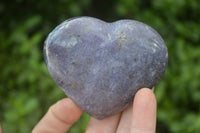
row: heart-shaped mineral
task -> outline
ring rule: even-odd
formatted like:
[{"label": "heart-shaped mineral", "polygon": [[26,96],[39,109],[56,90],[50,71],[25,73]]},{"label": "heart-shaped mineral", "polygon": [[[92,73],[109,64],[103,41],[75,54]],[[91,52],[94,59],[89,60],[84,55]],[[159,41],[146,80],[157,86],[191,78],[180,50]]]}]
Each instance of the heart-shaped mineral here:
[{"label": "heart-shaped mineral", "polygon": [[95,18],[89,17],[80,17],[78,18],[70,19],[65,21],[54,29],[49,35],[45,42],[44,53],[47,66],[51,75],[59,86],[66,94],[70,98],[85,111],[97,119],[102,119],[120,112],[132,103],[134,96],[138,89],[145,87],[152,88],[161,78],[166,68],[168,59],[168,53],[164,41],[156,31],[147,25],[137,21],[131,20],[122,20],[111,23],[107,23]]}]

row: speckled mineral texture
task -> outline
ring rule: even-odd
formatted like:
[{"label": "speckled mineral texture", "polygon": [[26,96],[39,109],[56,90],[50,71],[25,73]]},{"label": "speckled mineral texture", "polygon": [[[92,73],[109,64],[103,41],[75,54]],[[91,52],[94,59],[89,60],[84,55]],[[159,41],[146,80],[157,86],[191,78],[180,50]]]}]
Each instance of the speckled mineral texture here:
[{"label": "speckled mineral texture", "polygon": [[166,68],[168,59],[168,54],[166,46],[160,35],[153,29],[147,25],[137,21],[131,20],[122,20],[111,23],[107,23],[95,18],[89,17],[80,17],[71,19],[65,21],[54,29],[49,35],[45,43],[44,52],[46,64],[51,75],[58,85],[66,94],[69,97],[86,112],[97,119],[102,119],[118,113],[123,110],[132,103],[134,96],[138,89],[145,87],[152,88],[162,77]]}]

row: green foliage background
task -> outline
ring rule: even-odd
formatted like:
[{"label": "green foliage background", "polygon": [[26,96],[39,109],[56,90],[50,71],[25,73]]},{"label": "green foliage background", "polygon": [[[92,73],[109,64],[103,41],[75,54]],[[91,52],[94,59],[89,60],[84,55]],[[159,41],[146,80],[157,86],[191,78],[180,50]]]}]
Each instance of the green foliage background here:
[{"label": "green foliage background", "polygon": [[[66,19],[77,16],[91,16],[99,18],[109,22],[115,21],[119,19],[133,19],[141,21],[155,28],[161,35],[165,41],[169,51],[169,61],[167,70],[163,78],[156,87],[155,92],[158,104],[157,121],[157,133],[200,133],[200,17],[200,0],[107,0],[58,0],[54,1],[42,0],[38,1],[34,0],[15,0],[11,1],[5,0],[1,0],[0,3],[0,121],[4,133],[28,133],[41,118],[47,110],[49,106],[65,96],[50,76],[45,65],[42,52],[44,41],[50,31],[54,29],[59,24]],[[90,116],[85,113],[80,120],[71,128],[70,133],[82,133],[86,128]]]}]

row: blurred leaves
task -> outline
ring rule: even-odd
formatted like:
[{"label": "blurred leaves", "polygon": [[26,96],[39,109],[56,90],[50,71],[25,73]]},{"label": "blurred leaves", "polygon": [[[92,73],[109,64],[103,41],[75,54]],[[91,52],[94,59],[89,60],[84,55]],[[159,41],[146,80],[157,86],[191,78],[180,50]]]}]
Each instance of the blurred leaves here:
[{"label": "blurred leaves", "polygon": [[[112,0],[108,1],[102,0],[63,0],[51,1],[43,0],[39,1],[31,0],[28,1],[22,0],[9,1],[3,0],[0,3],[0,14],[1,18],[0,25],[0,78],[0,123],[2,124],[3,132],[8,132],[25,133],[30,132],[33,127],[45,113],[50,105],[65,96],[64,94],[55,83],[49,74],[43,59],[43,43],[48,33],[57,25],[66,19],[82,15],[100,18],[106,21],[111,21],[121,19],[133,19],[141,21],[151,26],[159,32],[164,39],[168,48],[169,54],[169,58],[168,67],[163,78],[156,87],[155,92],[158,103],[157,132],[168,133],[175,133],[179,132],[190,133],[196,133],[200,132],[200,57],[200,17],[200,0],[154,0],[150,1],[140,0]],[[70,129],[70,133],[82,133],[86,129],[89,117],[85,112],[80,120]]]}]

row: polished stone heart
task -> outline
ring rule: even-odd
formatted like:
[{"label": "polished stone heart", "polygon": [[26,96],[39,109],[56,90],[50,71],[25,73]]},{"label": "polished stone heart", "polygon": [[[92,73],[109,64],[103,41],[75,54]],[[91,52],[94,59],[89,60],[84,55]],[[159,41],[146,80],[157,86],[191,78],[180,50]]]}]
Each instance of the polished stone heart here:
[{"label": "polished stone heart", "polygon": [[167,65],[168,57],[167,49],[163,40],[157,32],[147,25],[137,21],[129,20],[122,20],[111,23],[107,23],[95,18],[89,17],[80,17],[67,20],[55,28],[49,35],[45,42],[44,52],[46,64],[51,75],[58,85],[66,94],[69,97],[86,112],[98,119],[102,119],[120,112],[132,103],[135,93],[141,88],[146,87],[151,88],[156,85],[163,75]]}]

